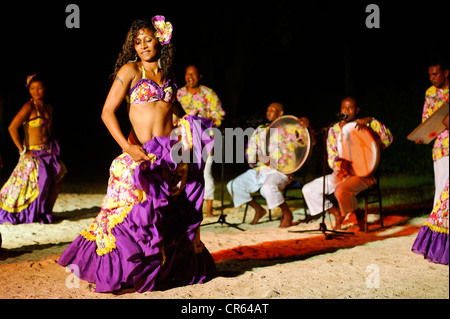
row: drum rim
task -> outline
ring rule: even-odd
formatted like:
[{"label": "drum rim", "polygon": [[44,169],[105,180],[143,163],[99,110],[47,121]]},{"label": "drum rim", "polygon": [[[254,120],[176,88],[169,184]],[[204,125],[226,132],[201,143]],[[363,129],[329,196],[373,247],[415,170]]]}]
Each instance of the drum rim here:
[{"label": "drum rim", "polygon": [[[307,135],[308,139],[306,155],[300,163],[293,169],[289,171],[281,171],[271,166],[271,168],[272,168],[286,175],[295,173],[296,172],[301,168],[310,157],[311,153],[312,145],[312,141],[310,132],[308,127],[305,128]],[[293,119],[294,120],[300,124],[300,120],[296,116],[290,115],[283,115],[275,120],[270,124],[268,128],[270,133],[270,128],[272,128],[274,124],[282,119],[287,118]]]},{"label": "drum rim", "polygon": [[[372,130],[368,129],[369,130],[359,131],[360,133],[363,132],[367,135],[370,136],[373,141],[375,145],[376,151],[376,157],[375,164],[373,168],[370,172],[370,173],[364,175],[362,174],[357,174],[355,170],[353,169],[355,171],[355,175],[359,177],[366,177],[371,175],[378,169],[380,161],[381,155],[381,149],[377,139],[376,139]],[[346,126],[352,126],[353,130],[356,127],[357,121],[355,120],[342,125],[344,126],[341,129],[341,133],[339,134],[343,134],[345,125]],[[340,143],[338,143],[338,153],[339,151],[339,147]]]}]

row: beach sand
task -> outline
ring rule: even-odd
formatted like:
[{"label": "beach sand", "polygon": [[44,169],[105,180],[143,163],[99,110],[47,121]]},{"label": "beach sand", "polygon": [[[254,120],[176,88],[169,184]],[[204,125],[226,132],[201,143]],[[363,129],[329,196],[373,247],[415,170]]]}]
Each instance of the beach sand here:
[{"label": "beach sand", "polygon": [[[411,252],[411,248],[420,227],[429,215],[425,209],[419,214],[405,214],[409,209],[387,209],[383,230],[377,222],[378,214],[370,214],[371,230],[367,233],[355,230],[353,234],[337,234],[325,232],[333,237],[329,239],[319,229],[320,218],[312,222],[283,229],[279,228],[279,212],[274,212],[272,222],[265,215],[256,226],[247,224],[253,219],[253,211],[249,209],[246,223],[242,223],[244,207],[225,209],[226,222],[238,226],[241,230],[219,221],[219,217],[205,218],[201,231],[202,240],[216,261],[217,273],[206,283],[187,286],[170,287],[157,291],[138,293],[131,288],[117,293],[94,293],[95,285],[75,278],[69,270],[57,264],[57,260],[66,247],[91,223],[99,211],[104,194],[60,194],[55,206],[55,223],[48,225],[36,223],[20,225],[0,225],[3,242],[0,252],[0,299],[100,298],[105,299],[319,299],[449,299],[449,266],[430,263],[421,256]],[[304,219],[303,209],[294,208],[294,220]],[[331,229],[332,220],[326,216],[327,229]],[[220,202],[215,201],[215,207],[220,206]]]}]

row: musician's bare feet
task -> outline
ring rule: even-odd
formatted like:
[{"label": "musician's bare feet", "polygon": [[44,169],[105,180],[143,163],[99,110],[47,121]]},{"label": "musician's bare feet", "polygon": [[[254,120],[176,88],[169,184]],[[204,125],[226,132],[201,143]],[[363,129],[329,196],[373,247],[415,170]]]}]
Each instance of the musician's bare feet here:
[{"label": "musician's bare feet", "polygon": [[333,230],[341,230],[342,219],[343,219],[340,212],[336,207],[332,206],[328,211],[335,217],[335,228],[334,226]]},{"label": "musician's bare feet", "polygon": [[256,210],[255,211],[254,219],[253,220],[250,224],[254,225],[258,223],[259,219],[262,217],[267,213],[265,209],[261,207],[262,208],[260,208]]},{"label": "musician's bare feet", "polygon": [[282,228],[290,227],[291,226],[296,225],[292,223],[293,218],[292,213],[290,214],[283,214],[282,220],[279,227]]},{"label": "musician's bare feet", "polygon": [[212,199],[207,199],[205,200],[206,202],[206,217],[214,217],[213,213],[212,212],[212,206],[213,202]]},{"label": "musician's bare feet", "polygon": [[294,225],[296,224],[292,222],[293,220],[293,215],[291,211],[287,205],[285,201],[284,203],[280,205],[280,207],[282,210],[282,219],[279,227],[282,228],[283,228],[289,227]]},{"label": "musician's bare feet", "polygon": [[255,211],[255,213],[253,221],[250,224],[254,225],[258,223],[259,219],[267,213],[266,210],[253,199],[248,203]]},{"label": "musician's bare feet", "polygon": [[212,213],[212,208],[213,200],[206,200],[207,207],[206,210],[206,217],[214,217],[214,215]]}]

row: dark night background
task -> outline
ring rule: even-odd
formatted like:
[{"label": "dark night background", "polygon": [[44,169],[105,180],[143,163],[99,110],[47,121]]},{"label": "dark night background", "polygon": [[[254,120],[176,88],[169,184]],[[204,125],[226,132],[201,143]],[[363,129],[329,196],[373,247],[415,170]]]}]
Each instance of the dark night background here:
[{"label": "dark night background", "polygon": [[[7,178],[17,162],[18,154],[7,130],[9,123],[29,97],[25,84],[26,76],[37,72],[47,79],[49,99],[54,108],[56,138],[60,139],[63,159],[69,169],[68,180],[90,181],[97,178],[103,180],[106,188],[109,164],[121,151],[101,121],[100,114],[111,83],[109,78],[131,22],[137,18],[150,18],[155,15],[164,15],[174,26],[173,41],[177,48],[176,68],[179,87],[184,85],[184,68],[191,63],[199,64],[204,76],[202,83],[214,89],[222,101],[226,114],[225,127],[246,127],[264,119],[266,106],[271,102],[279,101],[285,104],[288,114],[309,117],[316,130],[336,120],[335,113],[339,112],[341,99],[349,94],[356,97],[362,110],[360,114],[373,116],[389,127],[394,135],[394,144],[383,152],[382,171],[389,173],[419,174],[424,171],[432,172],[431,145],[417,146],[405,138],[420,123],[425,91],[430,85],[427,72],[427,60],[435,53],[448,54],[449,1],[318,1],[302,2],[281,0],[272,2],[246,1],[109,1],[76,1],[2,2],[0,13],[0,94],[2,105],[0,124],[0,151],[6,166],[0,174],[2,180]],[[79,4],[81,25],[79,29],[68,29],[65,24],[66,6],[71,3]],[[365,7],[372,2],[380,7],[380,29],[367,29]],[[320,144],[305,169],[321,174]],[[124,104],[118,111],[124,133],[129,133],[126,109]]]}]

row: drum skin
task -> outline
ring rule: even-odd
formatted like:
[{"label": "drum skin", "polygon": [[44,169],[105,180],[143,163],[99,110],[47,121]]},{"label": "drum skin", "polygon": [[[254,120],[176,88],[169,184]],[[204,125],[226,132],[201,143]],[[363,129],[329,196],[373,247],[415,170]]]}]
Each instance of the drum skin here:
[{"label": "drum skin", "polygon": [[311,153],[312,147],[310,134],[307,128],[303,127],[297,117],[289,115],[285,115],[272,122],[272,123],[269,127],[267,142],[267,147],[270,159],[270,166],[275,169],[285,174],[291,174],[297,171],[305,164]]},{"label": "drum skin", "polygon": [[339,157],[350,162],[351,162],[352,167],[355,174],[360,177],[366,177],[373,173],[378,166],[380,158],[380,151],[379,144],[370,129],[360,129],[356,128],[356,122],[351,122],[343,125],[338,141],[338,149]]}]

